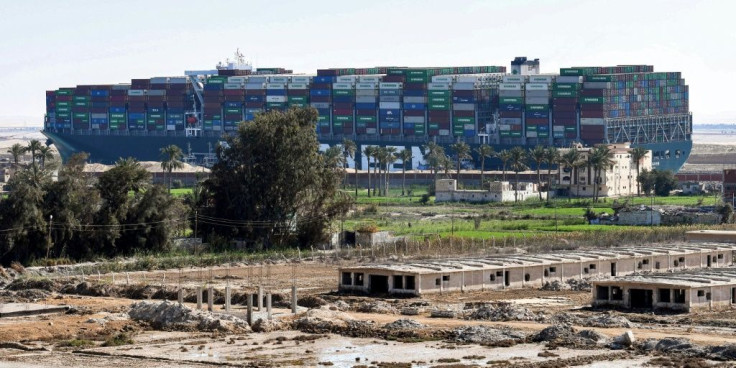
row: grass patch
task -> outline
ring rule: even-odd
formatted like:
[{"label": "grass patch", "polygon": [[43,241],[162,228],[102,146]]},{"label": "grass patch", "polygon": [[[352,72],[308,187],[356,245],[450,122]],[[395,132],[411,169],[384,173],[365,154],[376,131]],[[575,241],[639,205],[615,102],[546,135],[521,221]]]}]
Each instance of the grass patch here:
[{"label": "grass patch", "polygon": [[84,339],[71,339],[73,340],[68,340],[60,342],[56,345],[60,347],[64,347],[83,348],[92,346],[96,345],[92,341]]},{"label": "grass patch", "polygon": [[106,339],[102,346],[107,347],[127,345],[133,344],[134,342],[131,337],[127,334],[123,333],[118,334],[110,337]]}]

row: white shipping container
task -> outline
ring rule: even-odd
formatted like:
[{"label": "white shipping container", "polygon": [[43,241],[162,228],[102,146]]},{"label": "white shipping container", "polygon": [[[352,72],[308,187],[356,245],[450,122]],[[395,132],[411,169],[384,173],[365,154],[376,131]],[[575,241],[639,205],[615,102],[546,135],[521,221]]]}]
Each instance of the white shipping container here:
[{"label": "white shipping container", "polygon": [[550,91],[548,90],[533,90],[529,91],[526,91],[525,94],[526,97],[549,97],[550,95]]},{"label": "white shipping container", "polygon": [[583,77],[579,76],[557,76],[556,78],[556,82],[559,83],[581,83]]},{"label": "white shipping container", "polygon": [[518,83],[503,83],[499,84],[499,90],[508,90],[521,91],[522,89],[522,85]]},{"label": "white shipping container", "polygon": [[382,89],[401,89],[402,87],[402,83],[388,82],[382,82],[379,84],[379,88]]},{"label": "white shipping container", "polygon": [[464,124],[464,130],[475,130],[475,125],[473,124]]},{"label": "white shipping container", "polygon": [[377,129],[375,128],[366,128],[366,134],[375,134],[377,133]]},{"label": "white shipping container", "polygon": [[236,90],[241,89],[244,87],[239,83],[225,83],[224,85],[224,89],[227,90]]},{"label": "white shipping container", "polygon": [[[611,87],[611,83],[609,82],[585,82],[584,84],[583,82],[583,87],[587,89],[610,89]],[[634,88],[634,94],[638,94],[637,88]]]},{"label": "white shipping container", "polygon": [[500,90],[499,93],[499,97],[523,97],[523,91],[519,90]]},{"label": "white shipping container", "polygon": [[266,102],[286,102],[286,96],[266,96]]},{"label": "white shipping container", "polygon": [[503,83],[512,83],[514,84],[519,83],[523,83],[525,82],[525,78],[524,76],[520,76],[508,75],[503,77]]},{"label": "white shipping container", "polygon": [[109,116],[105,113],[92,113],[91,112],[90,117],[94,119],[106,118]]},{"label": "white shipping container", "polygon": [[448,136],[450,135],[450,131],[446,129],[440,129],[439,131],[439,135],[442,136]]},{"label": "white shipping container", "polygon": [[460,111],[471,111],[475,110],[475,104],[469,103],[454,103],[452,107],[453,110]]},{"label": "white shipping container", "polygon": [[381,80],[381,76],[371,75],[362,75],[364,76],[359,76],[359,81],[362,83],[379,83]]},{"label": "white shipping container", "polygon": [[347,75],[343,76],[338,76],[336,80],[339,83],[352,83],[356,82],[357,76],[353,75]]},{"label": "white shipping container", "polygon": [[553,131],[558,132],[564,132],[565,130],[565,126],[553,126]]},{"label": "white shipping container", "polygon": [[525,86],[525,87],[527,91],[532,90],[548,90],[548,84],[540,83],[527,83]]},{"label": "white shipping container", "polygon": [[356,90],[372,90],[376,89],[377,85],[377,83],[369,82],[370,83],[362,82],[361,83],[357,83],[355,86]]},{"label": "white shipping container", "polygon": [[511,129],[509,124],[499,124],[499,130],[504,131],[509,131]]},{"label": "white shipping container", "polygon": [[456,83],[475,83],[479,82],[480,77],[469,75],[471,76],[465,75],[461,76],[458,76],[456,79]]},{"label": "white shipping container", "polygon": [[246,77],[242,76],[232,76],[227,78],[227,83],[235,83],[244,84],[246,81]]},{"label": "white shipping container", "polygon": [[537,132],[535,131],[527,131],[526,134],[527,137],[532,138],[536,138],[537,136]]},{"label": "white shipping container", "polygon": [[220,125],[214,125],[213,128],[213,130],[218,131],[222,130],[222,126]]},{"label": "white shipping container", "polygon": [[580,121],[581,125],[605,125],[605,120],[602,118],[581,118]]},{"label": "white shipping container", "polygon": [[146,90],[135,90],[132,89],[128,90],[128,95],[131,96],[141,96],[145,95]]},{"label": "white shipping container", "polygon": [[354,85],[351,83],[333,83],[333,89],[338,90],[349,90],[354,89]]},{"label": "white shipping container", "polygon": [[474,83],[456,83],[452,85],[453,90],[474,90],[476,86]]},{"label": "white shipping container", "polygon": [[501,118],[500,121],[501,124],[510,125],[517,125],[521,124],[521,118]]},{"label": "white shipping container", "polygon": [[433,76],[431,79],[432,83],[450,83],[454,82],[455,78],[455,76],[448,75],[444,75],[442,76]]},{"label": "white shipping container", "polygon": [[244,89],[247,90],[261,90],[265,88],[265,83],[246,83]]},{"label": "white shipping container", "polygon": [[289,77],[281,76],[272,76],[270,77],[269,78],[269,82],[272,83],[280,83],[285,84],[289,82]]},{"label": "white shipping container", "polygon": [[318,109],[326,109],[331,107],[331,104],[329,103],[325,103],[319,102],[321,103],[315,102],[310,103],[311,106]]},{"label": "white shipping container", "polygon": [[291,82],[294,83],[307,83],[307,84],[311,82],[311,77],[309,76],[292,76],[291,78]]},{"label": "white shipping container", "polygon": [[380,101],[383,102],[400,102],[401,100],[401,96],[380,96]]},{"label": "white shipping container", "polygon": [[545,83],[550,84],[553,80],[553,76],[549,75],[536,75],[534,76],[529,76],[529,82],[534,83]]},{"label": "white shipping container", "polygon": [[268,82],[268,78],[267,77],[259,76],[250,76],[248,79],[248,83],[264,83]]},{"label": "white shipping container", "polygon": [[166,94],[166,90],[150,90],[146,93],[150,96],[165,96]]},{"label": "white shipping container", "polygon": [[308,89],[308,85],[304,83],[292,83],[288,84],[288,89],[293,90],[301,90]]},{"label": "white shipping container", "polygon": [[423,116],[404,116],[404,122],[407,123],[424,123],[425,121],[425,117]]},{"label": "white shipping container", "polygon": [[450,88],[450,84],[448,83],[443,83],[438,82],[434,83],[429,83],[428,85],[428,89],[431,90],[449,90]]},{"label": "white shipping container", "polygon": [[378,90],[372,89],[359,89],[361,90],[356,90],[355,93],[356,96],[374,96],[374,97],[378,95]]},{"label": "white shipping container", "polygon": [[166,127],[167,129],[165,130],[172,131],[176,129],[175,125],[167,125]]},{"label": "white shipping container", "polygon": [[286,89],[286,85],[283,83],[267,83],[266,85],[266,89]]},{"label": "white shipping container", "polygon": [[380,102],[379,104],[379,108],[382,109],[400,109],[401,107],[401,103],[399,102]]},{"label": "white shipping container", "polygon": [[374,96],[364,96],[356,95],[355,102],[358,103],[375,103],[376,101],[376,97]]},{"label": "white shipping container", "polygon": [[[186,84],[187,82],[187,78],[185,77],[171,77],[169,80],[169,84]],[[114,85],[113,88],[114,90]]]},{"label": "white shipping container", "polygon": [[536,105],[536,104],[540,105],[549,104],[549,98],[545,97],[531,97],[527,96],[525,99],[525,103],[527,104]]},{"label": "white shipping container", "polygon": [[407,103],[426,103],[427,101],[426,97],[420,96],[405,96],[404,98],[404,102]]}]

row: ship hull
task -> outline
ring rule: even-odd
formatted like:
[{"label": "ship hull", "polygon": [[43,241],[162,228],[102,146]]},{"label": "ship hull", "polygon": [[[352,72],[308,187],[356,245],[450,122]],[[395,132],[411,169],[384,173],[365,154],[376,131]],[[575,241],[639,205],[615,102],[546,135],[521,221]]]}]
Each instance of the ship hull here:
[{"label": "ship hull", "polygon": [[[142,161],[159,161],[161,157],[160,149],[168,145],[178,145],[186,154],[190,152],[198,164],[206,161],[207,157],[212,155],[217,145],[224,141],[223,137],[150,136],[142,135],[95,135],[69,134],[47,131],[42,133],[56,146],[64,161],[75,153],[84,152],[89,153],[89,161],[94,163],[111,164],[121,158],[132,157]],[[634,148],[638,146],[657,153],[652,161],[653,168],[661,170],[668,170],[676,172],[684,165],[692,149],[692,141],[675,141],[664,143],[633,144]],[[421,160],[420,147],[427,142],[410,141],[398,139],[388,141],[376,139],[357,139],[356,144],[360,147],[368,145],[393,146],[413,150],[415,156],[413,167]],[[320,143],[324,145],[333,145],[341,143],[342,139],[320,139]],[[492,145],[496,151],[513,148],[513,145]],[[356,159],[360,162],[366,163],[358,152]],[[449,143],[439,143],[448,149]],[[500,164],[492,161],[491,165]],[[469,144],[474,148],[478,145]]]}]

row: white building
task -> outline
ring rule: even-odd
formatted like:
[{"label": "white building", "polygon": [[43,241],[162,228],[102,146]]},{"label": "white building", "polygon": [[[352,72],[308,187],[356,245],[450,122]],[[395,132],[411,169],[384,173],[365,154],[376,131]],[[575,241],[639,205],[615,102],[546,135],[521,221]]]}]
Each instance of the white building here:
[{"label": "white building", "polygon": [[[613,153],[612,159],[614,163],[600,173],[600,182],[598,186],[598,196],[603,197],[613,197],[637,195],[637,165],[632,159],[630,143],[608,145]],[[594,193],[595,170],[591,167],[585,166],[575,169],[561,165],[556,178],[556,184],[558,189],[570,190],[571,196],[582,197],[592,197]],[[650,150],[639,164],[639,171],[652,170],[652,156]],[[583,161],[587,161],[593,148],[589,147],[583,147],[579,145],[577,149]],[[560,153],[563,154],[570,149],[560,149]]]},{"label": "white building", "polygon": [[[435,202],[478,202],[482,203],[487,202],[498,202],[523,201],[532,198],[539,198],[538,186],[534,183],[522,182],[518,183],[518,191],[514,190],[516,185],[506,181],[499,181],[491,182],[488,190],[458,190],[456,180],[452,179],[441,179],[436,181],[435,190]],[[546,199],[547,192],[542,192],[542,199]]]}]

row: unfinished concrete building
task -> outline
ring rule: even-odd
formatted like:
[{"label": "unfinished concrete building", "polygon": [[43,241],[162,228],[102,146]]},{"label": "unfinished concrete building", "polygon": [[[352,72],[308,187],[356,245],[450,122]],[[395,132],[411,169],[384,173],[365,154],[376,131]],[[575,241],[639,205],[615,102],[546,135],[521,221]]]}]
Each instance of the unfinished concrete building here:
[{"label": "unfinished concrete building", "polygon": [[451,259],[365,265],[339,268],[339,290],[345,292],[355,292],[377,294],[402,294],[417,295],[447,291],[488,290],[542,286],[546,282],[559,281],[563,283],[570,279],[580,279],[592,277],[629,275],[638,272],[661,272],[710,267],[723,267],[732,265],[736,244],[701,243],[629,248],[590,250],[548,254],[529,254],[488,257]]},{"label": "unfinished concrete building", "polygon": [[609,307],[627,309],[690,311],[732,308],[736,303],[736,268],[716,268],[712,269],[659,274],[633,275],[607,280],[594,281],[592,289],[592,305],[596,307]]}]

